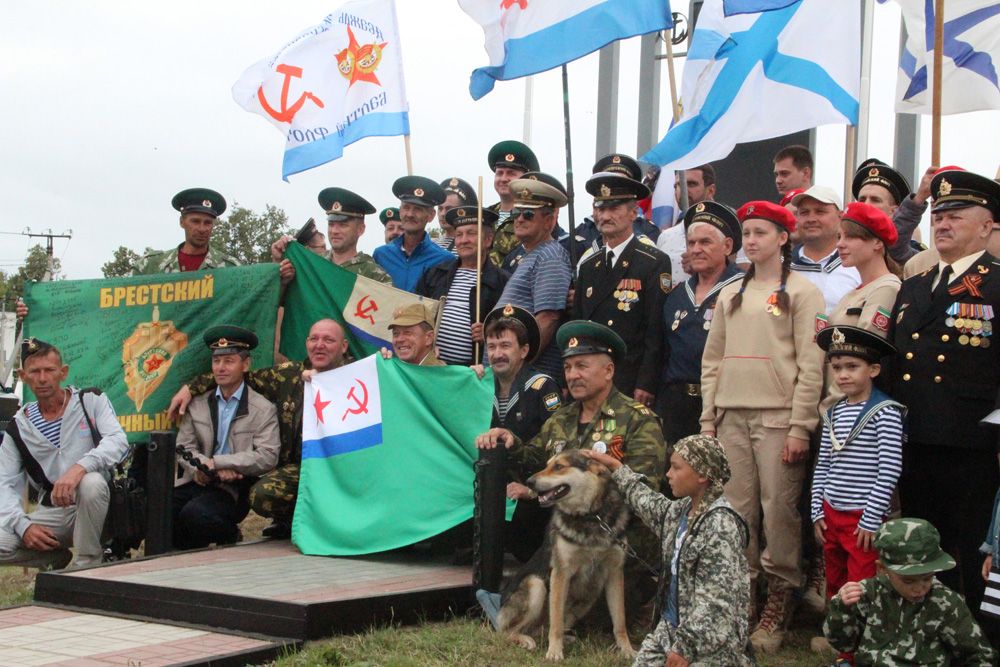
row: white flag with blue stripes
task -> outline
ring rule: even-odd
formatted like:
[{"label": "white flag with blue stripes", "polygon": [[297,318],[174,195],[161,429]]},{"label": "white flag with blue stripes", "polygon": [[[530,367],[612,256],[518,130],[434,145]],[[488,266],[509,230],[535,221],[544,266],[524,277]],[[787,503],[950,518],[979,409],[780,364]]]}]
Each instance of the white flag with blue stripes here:
[{"label": "white flag with blue stripes", "polygon": [[666,29],[673,24],[668,0],[459,0],[460,7],[484,29],[489,65],[472,71],[470,93],[475,100],[491,92],[497,80],[509,80],[548,70],[586,55],[614,41]]},{"label": "white flag with blue stripes", "polygon": [[[942,114],[952,114],[978,110],[1000,109],[1000,83],[997,78],[1000,67],[1000,2],[987,0],[949,0],[944,5],[942,67]],[[896,0],[900,6],[907,32],[907,40],[901,56],[898,76],[896,110],[900,112],[928,114],[932,113],[932,96],[935,0]]]},{"label": "white flag with blue stripes", "polygon": [[263,116],[285,135],[286,141],[282,171],[283,178],[340,158],[346,146],[364,137],[409,134],[408,104],[406,99],[398,28],[394,0],[349,0],[317,25],[308,28],[290,40],[275,53],[248,68],[232,88],[233,99],[246,110]]},{"label": "white flag with blue stripes", "polygon": [[727,157],[737,144],[771,138],[827,124],[856,124],[858,116],[860,84],[860,3],[821,0],[706,0],[700,14],[684,68],[681,94],[682,114],[661,142],[640,159],[645,162],[663,165],[664,172],[693,167]]}]

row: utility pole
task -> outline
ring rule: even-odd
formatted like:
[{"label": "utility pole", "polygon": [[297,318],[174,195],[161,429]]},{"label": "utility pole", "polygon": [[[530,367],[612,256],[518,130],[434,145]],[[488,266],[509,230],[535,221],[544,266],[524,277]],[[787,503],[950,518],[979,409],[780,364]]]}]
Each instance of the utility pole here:
[{"label": "utility pole", "polygon": [[46,232],[36,233],[31,232],[30,228],[26,228],[22,235],[30,237],[42,237],[46,238],[46,250],[48,261],[46,273],[42,278],[42,282],[53,280],[54,274],[54,244],[53,240],[56,238],[64,238],[68,239],[72,238],[72,230],[66,230],[61,234],[54,234],[50,228]]}]

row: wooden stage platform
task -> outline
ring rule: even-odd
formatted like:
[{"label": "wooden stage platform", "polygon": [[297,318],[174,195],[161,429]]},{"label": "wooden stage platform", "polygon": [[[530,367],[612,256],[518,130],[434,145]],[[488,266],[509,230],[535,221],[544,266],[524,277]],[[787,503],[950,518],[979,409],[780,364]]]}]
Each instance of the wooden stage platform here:
[{"label": "wooden stage platform", "polygon": [[[69,614],[96,619],[98,623],[130,622],[159,625],[146,633],[168,637],[173,630],[210,634],[206,639],[176,640],[188,651],[173,663],[167,650],[157,660],[142,659],[143,667],[152,664],[249,664],[268,660],[281,651],[295,650],[302,641],[362,630],[374,624],[444,618],[449,613],[462,613],[474,604],[471,567],[454,565],[412,551],[351,558],[303,556],[289,541],[268,540],[222,548],[170,554],[78,570],[40,573],[36,580],[34,606],[4,610],[38,615]],[[13,616],[7,626],[0,615],[0,664],[13,664],[4,659],[4,649],[32,650],[37,648],[23,643],[15,646],[4,641],[4,632],[32,625]],[[190,654],[191,647],[205,644],[226,647],[226,637],[252,642],[224,655],[217,652],[199,657]],[[126,664],[113,661],[85,663],[77,660],[72,664]],[[16,664],[55,664],[28,660]],[[46,618],[43,623],[61,620]]]}]

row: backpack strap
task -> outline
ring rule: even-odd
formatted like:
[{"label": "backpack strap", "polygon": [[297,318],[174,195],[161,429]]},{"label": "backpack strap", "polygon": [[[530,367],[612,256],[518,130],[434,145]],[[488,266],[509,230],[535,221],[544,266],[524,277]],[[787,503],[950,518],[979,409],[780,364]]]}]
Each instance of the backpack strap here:
[{"label": "backpack strap", "polygon": [[41,501],[43,505],[50,506],[49,497],[53,488],[53,484],[46,476],[41,466],[29,450],[20,433],[19,428],[15,419],[10,419],[5,432],[10,436],[19,452],[26,473],[34,485],[43,491],[44,495]]},{"label": "backpack strap", "polygon": [[84,394],[92,393],[98,396],[102,395],[101,389],[94,387],[88,387],[79,390],[78,395],[80,402],[82,411],[90,431],[94,446],[98,446],[102,437],[99,431],[87,411],[83,398]]}]

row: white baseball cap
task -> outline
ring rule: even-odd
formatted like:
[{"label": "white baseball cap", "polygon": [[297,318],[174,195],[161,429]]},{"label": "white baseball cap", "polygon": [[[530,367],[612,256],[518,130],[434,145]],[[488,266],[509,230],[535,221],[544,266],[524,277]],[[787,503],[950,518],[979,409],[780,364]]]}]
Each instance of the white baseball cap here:
[{"label": "white baseball cap", "polygon": [[842,210],[843,205],[841,197],[831,188],[825,186],[815,185],[804,192],[799,194],[792,198],[791,202],[794,206],[798,207],[803,199],[810,198],[825,204],[832,204],[836,206],[838,210]]}]

